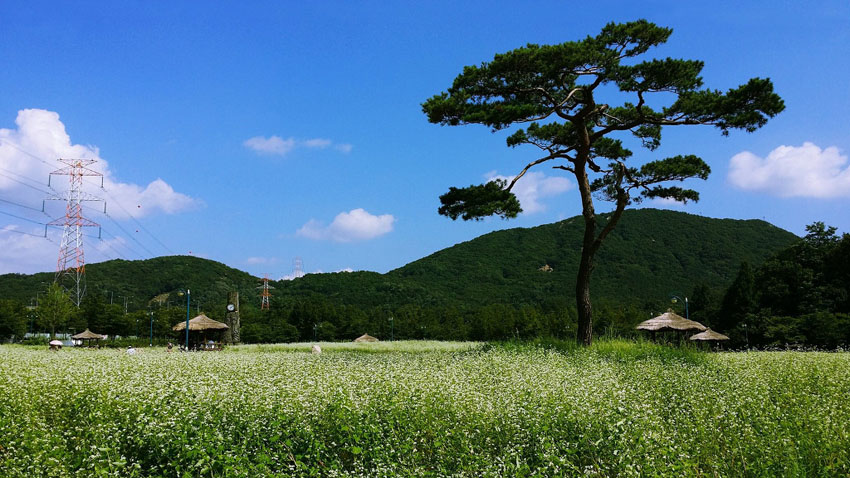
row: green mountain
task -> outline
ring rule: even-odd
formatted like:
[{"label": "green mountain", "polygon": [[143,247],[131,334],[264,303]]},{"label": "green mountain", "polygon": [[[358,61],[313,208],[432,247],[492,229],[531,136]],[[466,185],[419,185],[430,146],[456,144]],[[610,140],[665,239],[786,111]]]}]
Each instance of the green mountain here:
[{"label": "green mountain", "polygon": [[[440,251],[385,274],[370,272],[313,274],[291,281],[273,282],[272,303],[288,305],[306,299],[326,300],[336,304],[362,307],[398,307],[407,304],[472,308],[495,303],[540,305],[544,303],[571,304],[583,228],[579,216],[553,224],[497,231]],[[795,235],[760,220],[714,219],[665,210],[640,209],[627,211],[598,254],[591,291],[594,298],[610,302],[665,299],[672,292],[689,294],[698,283],[715,289],[729,285],[743,260],[755,265],[799,239]],[[87,291],[122,304],[125,296],[130,310],[146,308],[154,297],[177,304],[177,290],[192,289],[192,300],[211,305],[224,303],[228,290],[240,290],[244,309],[258,306],[260,279],[217,262],[189,256],[170,256],[141,261],[117,260],[87,265]],[[28,302],[54,278],[52,272],[32,275],[8,274],[0,276],[0,296]]]},{"label": "green mountain", "polygon": [[[698,283],[713,288],[725,287],[733,280],[742,261],[758,265],[773,254],[800,239],[793,234],[760,220],[713,219],[669,210],[638,209],[627,210],[598,253],[591,286],[592,297],[615,300],[662,299],[672,292],[689,293]],[[494,232],[438,252],[387,274],[428,288],[434,295],[468,303],[484,304],[496,301],[511,303],[539,303],[553,297],[564,297],[572,304],[583,229],[582,218],[576,217],[560,222],[527,229],[519,228]]]},{"label": "green mountain", "polygon": [[[137,261],[114,260],[86,265],[86,282],[87,294],[100,294],[104,301],[123,304],[126,296],[129,310],[144,309],[155,297],[174,303],[178,301],[177,292],[191,290],[192,300],[226,301],[228,291],[235,289],[246,290],[257,288],[257,279],[249,274],[214,261],[190,256],[169,256]],[[29,304],[35,299],[38,291],[44,291],[54,278],[54,273],[39,273],[34,275],[14,274],[0,275],[0,297],[17,299]]]}]

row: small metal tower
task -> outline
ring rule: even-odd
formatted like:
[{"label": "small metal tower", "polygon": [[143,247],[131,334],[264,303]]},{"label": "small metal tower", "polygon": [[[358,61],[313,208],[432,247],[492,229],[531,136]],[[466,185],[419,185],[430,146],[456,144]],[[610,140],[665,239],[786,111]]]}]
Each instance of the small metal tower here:
[{"label": "small metal tower", "polygon": [[268,274],[265,273],[262,286],[258,287],[258,289],[262,289],[262,297],[261,310],[265,309],[266,310],[270,310],[270,294],[269,290],[274,288],[273,286],[269,286],[269,281]]},{"label": "small metal tower", "polygon": [[68,290],[72,300],[78,307],[85,293],[85,262],[82,235],[82,227],[100,227],[97,223],[83,216],[82,201],[100,201],[101,199],[83,192],[83,176],[100,176],[103,183],[103,175],[87,167],[97,160],[79,159],[61,159],[57,159],[68,166],[50,173],[49,179],[54,175],[66,175],[70,177],[70,189],[63,195],[55,195],[46,199],[66,201],[66,215],[47,224],[53,226],[63,226],[63,235],[60,243],[55,280]]},{"label": "small metal tower", "polygon": [[293,278],[299,278],[304,276],[303,266],[303,262],[301,258],[302,257],[296,257],[294,261],[293,276]]}]

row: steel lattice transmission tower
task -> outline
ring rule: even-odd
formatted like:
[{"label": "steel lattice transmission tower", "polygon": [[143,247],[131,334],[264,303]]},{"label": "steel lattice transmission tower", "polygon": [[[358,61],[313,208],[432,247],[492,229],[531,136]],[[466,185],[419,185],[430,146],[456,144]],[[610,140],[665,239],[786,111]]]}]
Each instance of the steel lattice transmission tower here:
[{"label": "steel lattice transmission tower", "polygon": [[85,294],[85,262],[82,227],[99,227],[99,224],[83,216],[82,201],[100,201],[101,199],[83,192],[83,176],[100,176],[103,183],[103,175],[87,167],[97,160],[85,159],[61,159],[57,159],[67,166],[50,173],[50,177],[54,175],[66,175],[70,177],[70,187],[64,196],[57,194],[46,199],[66,201],[66,215],[47,224],[53,226],[63,226],[63,233],[59,249],[55,281],[59,283],[69,291],[72,301],[79,307],[82,298]]},{"label": "steel lattice transmission tower", "polygon": [[274,288],[273,286],[269,286],[269,281],[268,274],[265,273],[262,286],[258,287],[258,289],[262,289],[262,297],[261,310],[265,309],[266,310],[270,310],[270,297],[271,295],[269,290]]},{"label": "steel lattice transmission tower", "polygon": [[303,271],[303,262],[301,257],[296,257],[294,261],[293,279],[302,277],[305,275]]}]

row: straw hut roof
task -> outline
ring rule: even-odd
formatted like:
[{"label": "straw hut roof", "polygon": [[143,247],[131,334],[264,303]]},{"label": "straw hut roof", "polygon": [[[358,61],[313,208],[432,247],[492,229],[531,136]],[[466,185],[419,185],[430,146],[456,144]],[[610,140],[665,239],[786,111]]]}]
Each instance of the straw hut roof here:
[{"label": "straw hut roof", "polygon": [[363,342],[377,342],[380,340],[376,338],[367,334],[364,334],[353,341],[358,343]]},{"label": "straw hut roof", "polygon": [[690,340],[709,341],[716,341],[729,340],[729,337],[712,330],[709,328],[704,331],[700,333],[694,335],[689,338]]},{"label": "straw hut roof", "polygon": [[72,336],[71,339],[82,340],[100,340],[105,339],[104,335],[97,334],[92,332],[87,328],[85,331],[78,334]]},{"label": "straw hut roof", "polygon": [[[205,315],[202,314],[189,321],[189,330],[192,331],[217,330],[224,330],[230,328],[225,324],[211,319]],[[175,331],[181,331],[186,329],[186,321],[182,321],[171,328]]]},{"label": "straw hut roof", "polygon": [[674,313],[671,308],[668,311],[661,315],[643,322],[636,327],[638,330],[659,331],[665,330],[682,331],[689,331],[693,330],[704,331],[708,329],[698,322],[686,319]]}]

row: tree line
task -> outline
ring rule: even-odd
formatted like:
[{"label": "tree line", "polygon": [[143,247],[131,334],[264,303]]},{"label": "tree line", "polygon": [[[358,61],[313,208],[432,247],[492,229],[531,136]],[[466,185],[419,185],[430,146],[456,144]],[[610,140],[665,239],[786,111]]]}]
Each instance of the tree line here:
[{"label": "tree line", "polygon": [[[766,347],[793,344],[833,348],[850,343],[850,234],[837,235],[835,228],[817,222],[807,227],[806,237],[771,257],[757,268],[743,261],[734,280],[727,288],[715,288],[702,284],[682,293],[687,299],[690,318],[731,336],[730,347]],[[247,343],[267,343],[305,341],[351,340],[365,333],[382,339],[489,340],[522,339],[541,337],[570,338],[576,333],[578,313],[565,296],[554,296],[534,304],[494,300],[484,305],[399,303],[376,306],[335,301],[325,295],[313,293],[302,297],[288,296],[275,301],[271,310],[262,310],[245,301],[242,308],[242,340]],[[53,284],[40,299],[37,307],[26,307],[24,303],[13,299],[0,300],[0,339],[20,341],[28,331],[52,335],[61,332],[79,333],[86,328],[114,337],[137,337],[141,340],[180,340],[171,327],[186,319],[187,311],[181,296],[144,310],[125,311],[123,305],[107,303],[105,294],[87,294],[77,309],[60,286]],[[684,301],[671,302],[670,297],[619,300],[608,297],[598,300],[597,336],[633,337],[638,335],[634,325],[672,307],[681,316],[686,314]],[[216,320],[224,321],[225,297],[202,304],[190,302],[190,317],[203,313]]]}]

